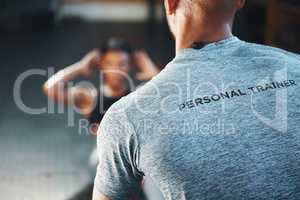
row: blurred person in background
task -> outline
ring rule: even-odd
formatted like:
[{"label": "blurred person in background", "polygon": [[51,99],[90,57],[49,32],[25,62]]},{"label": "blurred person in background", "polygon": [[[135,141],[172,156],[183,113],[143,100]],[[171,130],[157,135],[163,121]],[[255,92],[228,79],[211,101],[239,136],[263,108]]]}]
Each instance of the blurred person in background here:
[{"label": "blurred person in background", "polygon": [[[128,83],[130,76],[130,72],[134,70],[134,66],[136,66],[138,71],[134,77],[134,82],[144,82],[149,80],[157,74],[158,74],[159,70],[146,52],[142,51],[133,52],[129,44],[121,39],[117,38],[112,38],[103,44],[100,50],[97,49],[90,52],[78,62],[61,70],[48,79],[43,88],[44,93],[58,103],[62,103],[68,106],[72,106],[78,111],[83,114],[84,117],[89,120],[91,133],[95,135],[106,110],[114,103],[124,96],[130,93],[132,89]],[[90,78],[97,72],[103,72],[104,80],[103,84],[100,81],[100,88],[80,86],[67,87],[69,82],[81,77]],[[88,184],[86,187],[72,198],[82,200],[91,198],[93,188],[92,184]],[[96,147],[90,158],[90,165],[94,168],[97,164],[98,160],[96,151]]]},{"label": "blurred person in background", "polygon": [[[73,106],[88,119],[91,125],[92,134],[96,134],[98,126],[105,112],[111,105],[122,97],[130,93],[132,88],[131,89],[128,83],[130,70],[133,70],[133,66],[136,66],[139,72],[135,75],[135,80],[142,81],[147,81],[156,75],[159,71],[149,56],[145,51],[141,51],[133,52],[129,44],[121,39],[117,38],[111,38],[101,47],[100,51],[97,49],[90,52],[78,62],[61,70],[48,79],[43,88],[45,94],[55,101],[69,106]],[[74,80],[80,77],[89,78],[94,74],[98,72],[103,72],[104,82],[100,84],[100,88],[79,86],[67,87],[69,82]]]}]

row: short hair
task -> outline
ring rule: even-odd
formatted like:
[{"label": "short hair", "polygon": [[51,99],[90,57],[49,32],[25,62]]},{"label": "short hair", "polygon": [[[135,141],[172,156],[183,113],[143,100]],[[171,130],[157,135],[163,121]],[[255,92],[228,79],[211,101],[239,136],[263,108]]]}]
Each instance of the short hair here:
[{"label": "short hair", "polygon": [[110,51],[121,51],[130,54],[132,53],[132,49],[130,45],[124,40],[120,38],[111,38],[109,39],[101,45],[100,50],[101,53],[104,54]]},{"label": "short hair", "polygon": [[231,14],[235,13],[235,0],[186,0],[193,4],[194,3],[196,3],[199,8],[205,13],[209,15],[212,14],[222,14],[220,15],[227,14]]}]

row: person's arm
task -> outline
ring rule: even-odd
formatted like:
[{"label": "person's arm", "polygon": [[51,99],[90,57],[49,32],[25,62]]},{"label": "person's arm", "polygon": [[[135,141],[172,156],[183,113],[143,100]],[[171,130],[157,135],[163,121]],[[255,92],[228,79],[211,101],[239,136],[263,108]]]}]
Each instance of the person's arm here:
[{"label": "person's arm", "polygon": [[96,65],[99,64],[100,55],[98,51],[94,50],[86,55],[82,60],[58,72],[51,77],[47,81],[44,85],[43,90],[46,95],[53,99],[57,102],[67,104],[71,104],[82,110],[87,109],[93,104],[93,100],[95,96],[96,91],[92,88],[76,87],[66,88],[69,81],[71,81],[80,76],[84,76],[87,77],[91,75],[94,70]]},{"label": "person's arm", "polygon": [[159,73],[159,70],[146,51],[138,51],[134,53],[134,59],[136,64],[139,71],[136,76],[136,79],[142,81],[147,81],[151,79]]},{"label": "person's arm", "polygon": [[98,163],[97,172],[94,185],[93,200],[134,200],[139,194],[141,189],[141,185],[143,177],[143,173],[138,168],[139,152],[138,142],[133,125],[130,123],[125,113],[119,109],[123,108],[125,107],[120,105],[120,102],[116,102],[107,112],[101,122],[97,135],[98,159],[99,159]]}]

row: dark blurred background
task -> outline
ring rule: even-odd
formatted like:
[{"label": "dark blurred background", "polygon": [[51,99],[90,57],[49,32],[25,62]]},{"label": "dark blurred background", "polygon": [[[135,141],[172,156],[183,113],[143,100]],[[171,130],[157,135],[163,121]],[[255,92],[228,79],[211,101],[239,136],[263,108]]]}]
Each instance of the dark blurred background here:
[{"label": "dark blurred background", "polygon": [[[75,194],[85,185],[93,180],[94,170],[89,165],[89,157],[92,150],[95,146],[95,139],[91,136],[78,134],[78,125],[76,116],[74,126],[67,126],[67,114],[50,114],[30,115],[23,112],[15,103],[13,93],[14,84],[20,74],[30,69],[46,69],[54,66],[56,71],[79,60],[91,49],[99,47],[102,42],[113,36],[121,37],[127,40],[137,49],[146,49],[157,65],[161,68],[174,57],[174,42],[168,30],[164,15],[162,1],[146,0],[0,0],[0,71],[1,75],[0,124],[0,199],[15,200],[49,200],[67,199]],[[276,46],[296,53],[300,53],[300,0],[248,0],[245,8],[238,13],[234,28],[234,34],[246,41]],[[41,89],[42,85],[46,80],[46,76],[31,76],[25,80],[21,88],[22,100],[28,107],[39,108],[47,105],[47,100],[44,96]]]}]

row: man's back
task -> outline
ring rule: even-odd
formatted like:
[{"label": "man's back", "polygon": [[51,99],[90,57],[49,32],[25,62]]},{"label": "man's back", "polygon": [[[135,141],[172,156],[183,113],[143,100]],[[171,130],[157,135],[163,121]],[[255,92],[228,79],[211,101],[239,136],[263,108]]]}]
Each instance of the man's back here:
[{"label": "man's back", "polygon": [[113,106],[112,110],[125,109],[126,121],[132,125],[131,131],[134,132],[134,137],[130,137],[128,144],[129,160],[139,174],[149,176],[160,189],[166,199],[187,199],[191,200],[212,199],[300,199],[300,63],[300,57],[278,49],[246,43],[234,37],[208,45],[199,50],[193,49],[184,49],[176,57],[157,77],[135,92],[124,98]]}]

